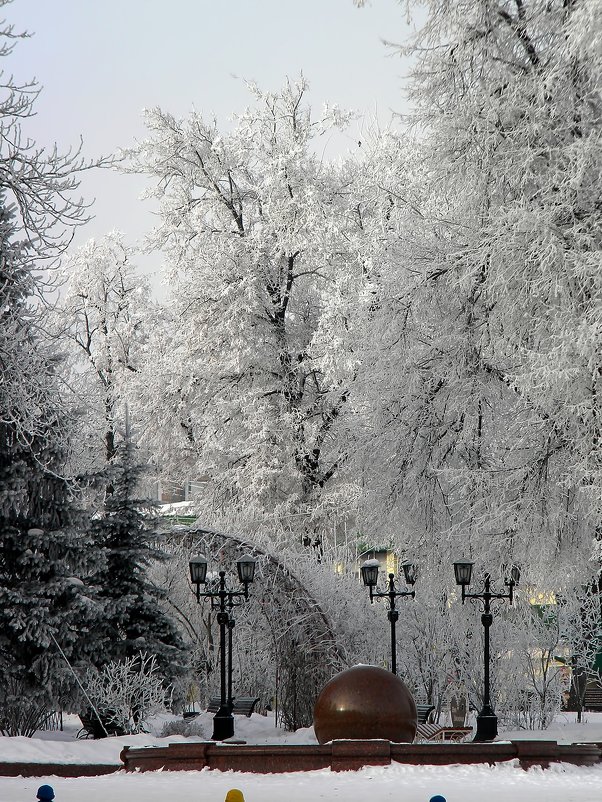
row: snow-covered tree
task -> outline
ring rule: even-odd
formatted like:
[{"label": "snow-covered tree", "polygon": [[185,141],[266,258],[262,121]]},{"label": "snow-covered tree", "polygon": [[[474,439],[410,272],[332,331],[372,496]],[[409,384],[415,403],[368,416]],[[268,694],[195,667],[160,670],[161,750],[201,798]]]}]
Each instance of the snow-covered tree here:
[{"label": "snow-covered tree", "polygon": [[[62,655],[84,659],[88,653],[87,633],[97,613],[83,584],[95,555],[73,498],[73,489],[64,477],[70,427],[57,376],[55,349],[46,334],[44,296],[49,287],[51,268],[68,244],[73,227],[86,219],[86,207],[72,195],[78,184],[78,172],[85,167],[77,153],[62,154],[36,145],[22,134],[21,121],[32,114],[37,89],[34,83],[20,85],[3,71],[0,96],[0,619],[1,718],[5,732],[31,734],[64,688],[67,669]],[[8,56],[18,36],[9,24],[0,23],[0,59]]]},{"label": "snow-covered tree", "polygon": [[327,164],[317,154],[319,136],[345,119],[336,109],[326,109],[320,119],[313,118],[305,100],[306,84],[302,79],[272,94],[250,86],[256,104],[238,117],[235,128],[227,134],[195,112],[182,121],[157,108],[145,116],[150,137],[129,152],[130,169],[152,176],[157,182],[153,193],[160,201],[160,222],[151,239],[168,257],[174,302],[164,313],[165,324],[148,343],[152,378],[141,376],[145,388],[151,386],[145,415],[159,422],[146,438],[171,472],[209,477],[215,509],[234,507],[249,512],[295,512],[312,509],[337,477],[344,455],[334,435],[340,413],[346,404],[356,365],[345,343],[349,300],[363,271],[350,237],[358,224],[351,207],[350,173]]},{"label": "snow-covered tree", "polygon": [[0,525],[0,673],[2,679],[0,695],[0,726],[5,735],[30,735],[42,725],[48,713],[69,699],[77,689],[70,666],[88,666],[96,660],[95,645],[91,639],[100,611],[89,576],[96,567],[97,552],[92,538],[81,533],[82,522],[75,517],[68,484],[57,476],[54,480],[39,471],[29,476],[30,487],[40,494],[41,505],[30,506],[29,511],[10,518],[4,516]]},{"label": "snow-covered tree", "polygon": [[130,434],[126,432],[122,440],[116,444],[116,451],[112,466],[108,469],[109,489],[94,528],[95,541],[104,551],[106,559],[102,569],[94,578],[99,590],[99,598],[104,606],[104,612],[95,635],[99,648],[98,666],[110,660],[125,660],[144,652],[156,658],[157,669],[165,679],[170,680],[182,673],[186,663],[183,642],[177,628],[163,606],[164,591],[153,582],[149,575],[152,563],[167,559],[160,547],[160,537],[156,531],[153,503],[139,495],[143,466],[138,459]]},{"label": "snow-covered tree", "polygon": [[600,682],[600,676],[597,664],[602,647],[602,622],[599,580],[583,586],[571,595],[565,596],[558,594],[555,614],[567,664],[571,670],[571,697],[577,710],[578,720],[580,722],[584,708],[587,685],[589,681]]},{"label": "snow-covered tree", "polygon": [[124,243],[122,233],[112,232],[98,240],[90,239],[63,263],[61,274],[66,281],[65,292],[55,312],[57,328],[72,344],[72,372],[69,385],[76,389],[81,404],[85,404],[88,430],[80,438],[89,445],[89,460],[96,458],[96,465],[112,462],[116,452],[116,422],[123,414],[128,379],[137,369],[149,294],[148,281],[138,274],[132,262],[132,249]]},{"label": "snow-covered tree", "polygon": [[370,513],[380,510],[383,522],[402,531],[400,538],[434,569],[461,553],[473,554],[490,568],[513,559],[523,564],[536,585],[554,588],[578,585],[599,569],[598,545],[602,494],[600,408],[602,299],[600,285],[602,54],[600,47],[601,8],[594,2],[561,2],[509,0],[447,3],[431,0],[423,27],[407,50],[416,56],[409,90],[421,155],[413,157],[400,190],[390,194],[398,226],[392,258],[380,271],[379,304],[369,323],[372,333],[365,354],[365,409],[372,407],[363,454]]},{"label": "snow-covered tree", "polygon": [[[452,3],[434,0],[424,4],[404,3],[421,28],[404,51],[415,59],[408,91],[412,107],[406,146],[391,158],[380,182],[390,200],[388,243],[378,274],[373,274],[375,304],[366,312],[362,367],[352,400],[357,436],[355,467],[364,487],[362,519],[392,532],[404,554],[413,557],[432,586],[447,588],[452,582],[451,560],[465,554],[474,557],[479,571],[497,573],[504,563],[520,562],[527,589],[518,595],[516,614],[496,618],[492,631],[494,695],[502,709],[521,705],[542,723],[558,703],[566,679],[557,662],[564,645],[530,610],[530,597],[561,590],[574,614],[572,632],[589,634],[571,639],[571,661],[583,676],[591,669],[597,617],[583,601],[583,588],[600,582],[601,447],[600,410],[602,304],[601,261],[602,7],[593,1],[502,0]],[[479,676],[469,658],[475,639],[460,656],[460,675],[475,701]],[[434,638],[436,646],[453,647],[453,627]],[[427,640],[432,639],[427,619],[411,627]],[[512,690],[521,675],[520,698]]]}]

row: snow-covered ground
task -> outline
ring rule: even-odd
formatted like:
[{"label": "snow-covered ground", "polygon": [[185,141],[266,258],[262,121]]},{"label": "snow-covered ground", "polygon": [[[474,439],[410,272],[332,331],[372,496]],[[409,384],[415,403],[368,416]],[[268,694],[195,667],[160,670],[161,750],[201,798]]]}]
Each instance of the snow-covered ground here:
[{"label": "snow-covered ground", "polygon": [[[44,783],[53,785],[57,802],[212,802],[222,802],[228,789],[236,787],[243,791],[246,802],[310,802],[317,800],[344,802],[427,802],[433,794],[443,794],[449,802],[548,802],[602,802],[602,765],[584,769],[560,763],[547,770],[535,769],[525,771],[513,763],[503,763],[496,766],[407,766],[395,764],[385,767],[368,767],[356,772],[333,773],[329,770],[275,775],[261,775],[214,771],[164,772],[110,775],[88,778],[0,778],[0,802],[35,802],[37,788]],[[0,738],[0,761],[84,763],[117,763],[123,745],[160,745],[184,739],[180,735],[162,739],[156,734],[106,739],[99,741],[74,740],[78,722],[67,718],[64,732],[41,732],[37,738]],[[543,732],[502,732],[500,738],[536,738],[567,742],[602,741],[602,714],[589,713],[584,724],[576,724],[574,714],[559,716],[553,727]],[[254,715],[249,719],[236,717],[236,736],[250,743],[316,743],[312,729],[289,734],[275,728],[272,718]],[[211,717],[205,715],[199,719],[202,731],[211,732]],[[159,733],[165,720],[153,721],[155,733]]]}]

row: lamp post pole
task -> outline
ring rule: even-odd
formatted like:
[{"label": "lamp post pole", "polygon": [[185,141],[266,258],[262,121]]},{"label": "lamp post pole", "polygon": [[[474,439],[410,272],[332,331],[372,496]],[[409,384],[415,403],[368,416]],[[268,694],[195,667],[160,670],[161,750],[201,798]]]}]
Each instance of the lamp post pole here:
[{"label": "lamp post pole", "polygon": [[462,589],[462,604],[467,599],[483,600],[483,612],[480,619],[484,629],[484,649],[483,653],[484,667],[484,685],[483,706],[477,717],[477,729],[473,740],[477,742],[492,741],[498,736],[497,718],[491,702],[490,685],[490,630],[493,620],[491,612],[491,599],[508,599],[512,605],[514,587],[518,584],[520,577],[520,571],[517,565],[511,566],[509,575],[504,584],[509,589],[507,593],[496,593],[491,591],[491,578],[489,573],[485,573],[483,591],[479,593],[467,593],[466,588],[470,585],[473,562],[464,560],[454,563],[456,582]]},{"label": "lamp post pole", "polygon": [[227,699],[230,710],[232,710],[233,704],[232,679],[233,674],[232,661],[233,630],[235,625],[235,621],[230,610],[227,624],[228,628],[228,686]]},{"label": "lamp post pole", "polygon": [[220,706],[214,718],[214,731],[212,736],[214,740],[223,740],[230,737],[234,734],[234,730],[231,701],[226,695],[227,662],[229,668],[229,660],[227,661],[226,638],[226,630],[229,620],[229,615],[225,608],[227,596],[225,578],[225,571],[219,571],[219,588],[210,595],[213,604],[216,598],[218,608],[217,619],[220,631]]},{"label": "lamp post pole", "polygon": [[[376,599],[384,598],[388,600],[387,616],[390,623],[391,643],[391,672],[397,675],[396,644],[396,623],[399,617],[399,612],[396,607],[395,599],[401,597],[415,597],[415,591],[397,591],[395,583],[395,576],[392,572],[388,574],[388,582],[386,591],[375,591],[378,580],[378,574],[379,564],[377,560],[367,560],[361,567],[362,576],[364,583],[369,589],[371,603]],[[416,573],[415,566],[407,560],[402,566],[406,583],[413,586],[416,580]]]},{"label": "lamp post pole", "polygon": [[[490,591],[490,575],[486,573],[484,583],[484,591],[482,595],[484,606],[484,610],[481,616],[481,620],[484,630],[484,692],[483,707],[478,717],[483,721],[481,728],[481,735],[487,734],[489,726],[495,729],[490,739],[497,737],[497,718],[491,704],[490,691],[490,629],[493,619],[490,609],[491,594]],[[479,736],[479,723],[477,720],[477,731],[476,736]]]},{"label": "lamp post pole", "polygon": [[239,581],[243,586],[243,590],[234,590],[226,588],[226,571],[219,571],[217,585],[205,591],[200,590],[201,585],[205,585],[207,573],[207,561],[203,556],[190,559],[190,572],[192,584],[195,585],[195,593],[198,604],[202,598],[210,598],[212,609],[217,610],[217,620],[220,630],[220,706],[214,717],[212,740],[223,741],[234,736],[234,719],[232,713],[233,704],[232,687],[232,635],[235,622],[231,614],[232,608],[249,599],[248,586],[254,579],[255,561],[252,557],[242,557],[236,562]]}]

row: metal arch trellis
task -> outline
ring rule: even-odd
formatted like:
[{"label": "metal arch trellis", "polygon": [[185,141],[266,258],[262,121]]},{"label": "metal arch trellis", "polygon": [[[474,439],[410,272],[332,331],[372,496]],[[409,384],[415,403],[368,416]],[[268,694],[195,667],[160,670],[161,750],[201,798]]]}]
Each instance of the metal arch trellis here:
[{"label": "metal arch trellis", "polygon": [[294,573],[276,557],[237,535],[191,525],[171,533],[170,540],[176,535],[179,541],[191,554],[201,552],[212,562],[230,567],[236,559],[246,553],[250,553],[258,560],[251,599],[261,599],[265,602],[257,606],[268,630],[272,633],[276,674],[276,686],[274,690],[274,704],[277,718],[288,730],[311,725],[313,719],[313,705],[322,687],[334,674],[348,666],[344,649],[338,644],[334,629],[325,612]]}]

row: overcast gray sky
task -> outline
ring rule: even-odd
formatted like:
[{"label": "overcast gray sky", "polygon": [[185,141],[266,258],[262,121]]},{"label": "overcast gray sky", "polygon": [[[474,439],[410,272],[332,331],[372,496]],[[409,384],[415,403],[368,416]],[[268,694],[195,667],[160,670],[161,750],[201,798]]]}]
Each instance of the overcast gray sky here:
[{"label": "overcast gray sky", "polygon": [[[1,10],[17,30],[27,29],[33,37],[20,43],[2,66],[19,80],[35,76],[44,89],[36,105],[37,115],[27,129],[41,145],[57,142],[63,149],[83,138],[85,153],[91,157],[115,151],[144,136],[141,109],[157,105],[182,117],[193,107],[203,114],[213,114],[226,126],[231,113],[243,110],[250,100],[242,79],[256,80],[262,88],[277,90],[287,76],[296,77],[302,70],[311,87],[308,99],[316,109],[326,100],[377,119],[386,126],[393,111],[404,109],[402,87],[407,65],[383,45],[382,38],[401,42],[410,32],[397,0],[372,0],[371,5],[358,10],[351,0],[111,0],[16,0]],[[94,219],[78,236],[78,242],[118,227],[133,241],[153,225],[151,207],[137,200],[142,185],[138,177],[96,172],[81,183],[86,198],[95,197]],[[338,151],[356,145],[356,133],[332,146]]]}]

